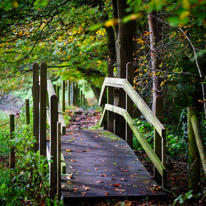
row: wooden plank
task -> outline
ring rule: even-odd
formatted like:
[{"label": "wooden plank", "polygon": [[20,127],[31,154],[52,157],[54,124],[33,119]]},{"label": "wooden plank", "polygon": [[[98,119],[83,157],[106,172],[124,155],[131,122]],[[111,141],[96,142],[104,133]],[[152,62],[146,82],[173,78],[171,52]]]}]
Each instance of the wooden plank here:
[{"label": "wooden plank", "polygon": [[108,110],[118,114],[124,116],[125,119],[128,123],[130,127],[140,143],[147,154],[157,169],[163,178],[165,175],[166,169],[165,167],[155,153],[143,136],[136,126],[134,122],[126,110],[112,105],[106,104],[105,106],[105,110]]},{"label": "wooden plank", "polygon": [[71,199],[75,198],[80,201],[84,198],[97,197],[101,198],[120,197],[137,197],[163,195],[162,191],[152,191],[152,185],[157,185],[153,178],[146,170],[127,143],[117,136],[107,131],[95,131],[82,130],[78,131],[71,131],[69,136],[62,136],[62,149],[65,157],[67,168],[67,175],[62,176],[62,194],[64,199],[64,203],[71,203]]},{"label": "wooden plank", "polygon": [[39,149],[40,155],[46,156],[46,111],[47,93],[47,66],[45,62],[43,62],[42,64],[41,62],[40,79],[40,126],[39,143]]},{"label": "wooden plank", "polygon": [[161,137],[165,134],[165,129],[164,127],[158,119],[147,105],[144,101],[134,89],[126,79],[123,84],[124,84],[124,89],[125,91],[128,95],[133,101],[144,116],[147,121],[153,125]]}]

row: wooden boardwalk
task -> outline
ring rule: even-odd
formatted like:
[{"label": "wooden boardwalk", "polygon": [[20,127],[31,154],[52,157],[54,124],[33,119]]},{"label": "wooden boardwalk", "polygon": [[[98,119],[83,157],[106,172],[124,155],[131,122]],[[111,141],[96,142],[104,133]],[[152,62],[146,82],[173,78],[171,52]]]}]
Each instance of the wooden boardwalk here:
[{"label": "wooden boardwalk", "polygon": [[157,184],[141,163],[133,151],[125,141],[110,132],[102,130],[90,131],[92,130],[75,130],[69,132],[66,136],[62,136],[62,149],[66,164],[66,175],[61,175],[61,189],[65,204],[66,203],[71,203],[72,200],[82,200],[86,198],[98,198],[121,197],[133,197],[158,196],[164,196],[164,193],[159,188]]}]

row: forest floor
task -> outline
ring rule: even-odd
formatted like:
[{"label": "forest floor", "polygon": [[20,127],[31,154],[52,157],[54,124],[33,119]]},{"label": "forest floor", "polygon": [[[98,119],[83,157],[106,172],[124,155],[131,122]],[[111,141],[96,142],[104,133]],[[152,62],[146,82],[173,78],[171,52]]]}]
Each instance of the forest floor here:
[{"label": "forest floor", "polygon": [[[191,193],[188,193],[188,170],[187,163],[185,160],[185,154],[178,160],[173,160],[170,158],[168,158],[167,163],[167,183],[166,188],[168,189],[162,190],[167,194],[166,198],[162,199],[154,198],[134,199],[115,199],[102,201],[82,202],[77,205],[96,206],[130,206],[143,205],[147,206],[152,205],[174,205],[174,201],[179,195],[179,204],[182,200],[182,205],[206,205],[206,196],[204,195],[200,196],[199,198],[193,199]],[[92,109],[94,110],[86,110],[88,111],[78,110],[70,113],[71,118],[69,126],[67,126],[67,130],[82,129],[98,129],[99,127],[98,123],[100,120],[101,115],[99,111]],[[152,176],[153,166],[149,160],[145,152],[141,151],[135,151],[137,155],[147,170]],[[199,186],[199,192],[203,190],[202,188],[206,186],[202,182]],[[190,199],[190,201],[187,200]]]}]

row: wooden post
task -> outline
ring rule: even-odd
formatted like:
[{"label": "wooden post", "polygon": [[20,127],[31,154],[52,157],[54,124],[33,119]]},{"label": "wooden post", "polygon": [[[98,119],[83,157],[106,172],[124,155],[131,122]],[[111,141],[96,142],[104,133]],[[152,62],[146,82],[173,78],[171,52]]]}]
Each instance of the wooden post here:
[{"label": "wooden post", "polygon": [[68,106],[70,106],[71,102],[71,94],[70,90],[71,86],[70,85],[70,81],[67,82],[68,92]]},{"label": "wooden post", "polygon": [[188,124],[188,153],[189,171],[189,189],[194,189],[192,190],[197,191],[198,189],[198,183],[200,179],[200,160],[199,156],[196,142],[195,138],[194,133],[191,122],[191,118],[192,116],[197,114],[198,113],[198,109],[195,107],[189,107],[188,109],[187,107],[188,116],[187,114]]},{"label": "wooden post", "polygon": [[[10,142],[10,146],[9,161],[9,167],[10,169],[15,168],[15,149],[13,145],[12,147]],[[10,119],[10,139],[11,141],[14,137],[15,126],[14,121],[14,114],[11,114],[9,115]]]},{"label": "wooden post", "polygon": [[[107,115],[107,129],[112,132],[114,131],[114,114],[113,112],[109,112],[108,110]],[[114,89],[112,87],[108,87],[108,104],[109,104],[113,105],[114,103]],[[113,65],[114,64],[110,63],[108,65],[108,77],[113,77]]]},{"label": "wooden post", "polygon": [[26,125],[29,125],[30,123],[30,114],[29,103],[29,99],[26,99],[25,102],[26,116]]},{"label": "wooden post", "polygon": [[[165,157],[161,154],[163,154],[163,149],[165,149],[166,145],[163,146],[164,140],[162,143],[162,138],[155,129],[154,131],[154,150],[156,154],[163,163],[165,166],[164,161],[166,160],[162,159]],[[157,97],[156,95],[156,100],[155,109],[154,113],[161,123],[163,123],[163,104],[162,97],[158,95]],[[163,183],[162,181],[162,177],[159,173],[155,167],[154,168],[154,175],[155,179],[159,184]]]},{"label": "wooden post", "polygon": [[42,62],[41,64],[41,68],[40,73],[41,71],[40,80],[40,132],[39,143],[39,147],[40,155],[46,156],[46,112],[47,92],[47,66],[45,62]]},{"label": "wooden post", "polygon": [[35,150],[38,150],[38,146],[39,130],[39,65],[36,63],[34,63],[33,66],[33,137],[34,135],[37,141],[37,144],[35,148]]},{"label": "wooden post", "polygon": [[57,198],[60,199],[61,195],[61,123],[59,122],[57,122]]},{"label": "wooden post", "polygon": [[50,156],[52,156],[52,161],[50,164],[49,171],[50,177],[49,175],[50,189],[50,197],[53,199],[57,192],[57,131],[58,113],[58,99],[56,95],[52,95],[50,99],[51,104],[50,105]]},{"label": "wooden post", "polygon": [[[134,67],[132,63],[130,61],[128,64],[127,62],[126,69],[126,78],[133,87],[134,70]],[[125,139],[130,146],[132,149],[133,147],[133,133],[130,127],[125,120]],[[133,102],[127,94],[126,95],[126,102],[125,107],[127,108],[125,108],[132,118],[133,115],[133,112],[134,106]]]},{"label": "wooden post", "polygon": [[205,175],[206,177],[206,152],[205,147],[203,141],[202,135],[199,122],[198,121],[197,116],[193,115],[191,118],[192,127],[194,132],[196,142],[199,153],[203,168]]},{"label": "wooden post", "polygon": [[62,112],[65,112],[65,80],[63,80],[62,85]]}]

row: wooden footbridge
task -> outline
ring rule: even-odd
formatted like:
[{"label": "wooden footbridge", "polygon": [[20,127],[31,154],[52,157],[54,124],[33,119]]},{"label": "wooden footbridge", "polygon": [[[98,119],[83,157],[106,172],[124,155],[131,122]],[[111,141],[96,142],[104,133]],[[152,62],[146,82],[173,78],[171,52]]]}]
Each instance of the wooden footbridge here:
[{"label": "wooden footbridge", "polygon": [[[122,79],[109,77],[105,79],[100,96],[99,104],[103,106],[102,117],[100,123],[104,125],[110,131],[104,130],[75,130],[71,131],[67,130],[59,105],[57,96],[50,80],[46,77],[47,66],[43,62],[40,67],[40,78],[39,75],[39,66],[35,63],[33,66],[33,81],[34,127],[34,135],[39,141],[39,145],[40,155],[47,155],[48,159],[53,159],[50,163],[50,193],[51,197],[63,197],[65,203],[70,203],[75,200],[80,200],[88,198],[131,197],[160,196],[164,195],[154,178],[148,173],[135,154],[132,149],[132,142],[133,134],[138,140],[154,165],[155,171],[155,177],[159,183],[163,186],[166,178],[165,157],[165,128],[133,88],[130,83],[129,77],[130,69],[132,72],[132,64],[127,64],[127,79]],[[135,104],[147,121],[153,125],[155,130],[154,150],[152,149],[136,126],[131,116],[131,105]],[[106,99],[104,95],[108,93],[110,98],[114,88],[118,88],[125,92],[125,109],[112,105],[111,98]],[[111,132],[111,126],[115,118],[114,113],[117,114],[125,119],[125,125],[120,126],[126,128],[123,136],[126,138],[121,138]],[[50,139],[46,141],[46,120],[50,126]],[[46,92],[48,95],[48,101],[46,101]],[[40,96],[40,104],[39,101],[39,94]]]}]

